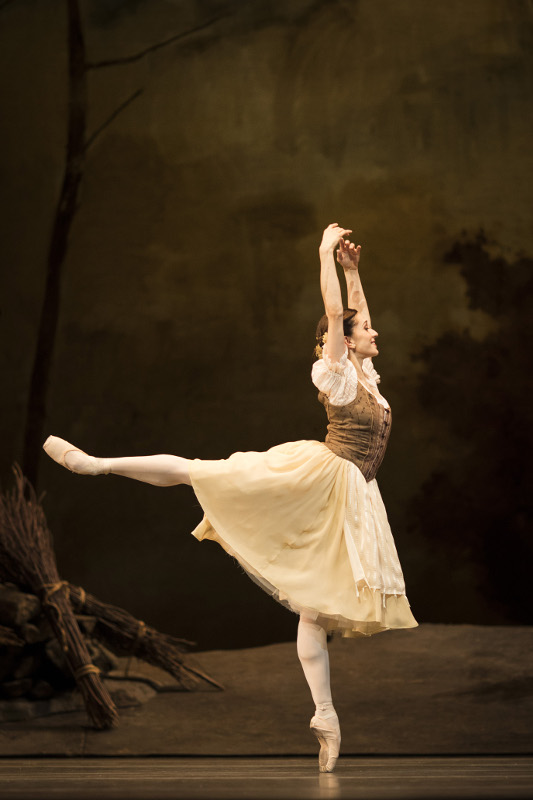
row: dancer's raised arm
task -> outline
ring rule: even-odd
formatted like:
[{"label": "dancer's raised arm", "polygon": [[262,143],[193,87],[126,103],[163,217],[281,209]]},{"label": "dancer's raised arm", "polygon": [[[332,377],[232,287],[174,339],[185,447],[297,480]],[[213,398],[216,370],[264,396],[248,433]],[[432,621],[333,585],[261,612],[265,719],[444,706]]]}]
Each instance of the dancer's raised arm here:
[{"label": "dancer's raised arm", "polygon": [[352,231],[348,229],[343,229],[336,223],[332,223],[324,231],[322,241],[319,249],[321,268],[320,280],[321,290],[328,322],[328,332],[327,349],[329,357],[333,360],[338,361],[345,351],[343,324],[343,307],[341,291],[336,269],[334,254],[335,248],[343,241],[343,237],[349,235]]},{"label": "dancer's raised arm", "polygon": [[342,265],[344,272],[347,286],[348,302],[348,306],[358,312],[359,318],[368,321],[368,327],[372,328],[368,305],[363,290],[358,266],[361,249],[361,245],[354,246],[356,244],[342,238],[339,244],[339,248],[337,252],[337,261]]},{"label": "dancer's raised arm", "polygon": [[337,260],[344,270],[344,275],[348,292],[348,306],[355,309],[358,313],[360,319],[364,319],[368,321],[368,327],[372,328],[372,323],[370,319],[370,313],[361,281],[361,276],[359,272],[359,257],[361,253],[361,244],[356,245],[348,239],[341,239],[337,253]]}]

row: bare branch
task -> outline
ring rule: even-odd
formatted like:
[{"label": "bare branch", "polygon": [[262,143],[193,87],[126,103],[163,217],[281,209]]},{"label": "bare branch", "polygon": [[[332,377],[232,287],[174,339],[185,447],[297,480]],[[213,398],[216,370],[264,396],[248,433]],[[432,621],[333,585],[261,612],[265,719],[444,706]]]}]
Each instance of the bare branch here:
[{"label": "bare branch", "polygon": [[86,62],[85,66],[87,70],[132,63],[141,59],[146,55],[168,45],[186,38],[207,28],[224,18],[224,14],[207,22],[188,30],[174,35],[160,42],[154,44],[132,55],[119,58],[106,60],[97,62]]},{"label": "bare branch", "polygon": [[87,101],[87,74],[85,69],[86,51],[79,5],[81,0],[67,0],[68,73],[67,138],[63,178],[55,210],[47,255],[45,285],[27,402],[23,452],[23,471],[33,485],[37,485],[39,463],[45,422],[47,417],[47,401],[61,300],[61,286],[71,228],[78,206],[79,192],[84,170],[84,146],[86,135]]},{"label": "bare branch", "polygon": [[88,138],[85,144],[84,149],[85,153],[90,148],[97,138],[126,107],[142,94],[143,89],[138,89],[128,98],[121,104],[116,109]]}]

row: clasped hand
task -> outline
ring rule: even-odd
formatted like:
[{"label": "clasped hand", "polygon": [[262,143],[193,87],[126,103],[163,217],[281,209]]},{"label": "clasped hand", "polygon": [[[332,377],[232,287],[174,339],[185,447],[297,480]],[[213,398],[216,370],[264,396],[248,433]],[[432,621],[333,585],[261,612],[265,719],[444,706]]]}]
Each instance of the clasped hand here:
[{"label": "clasped hand", "polygon": [[344,237],[352,233],[352,229],[343,229],[336,223],[331,223],[324,231],[322,241],[320,247],[320,252],[325,254],[334,250],[338,246],[337,255],[336,253],[338,263],[345,269],[354,270],[358,269],[361,246],[351,242],[349,238],[345,239]]}]

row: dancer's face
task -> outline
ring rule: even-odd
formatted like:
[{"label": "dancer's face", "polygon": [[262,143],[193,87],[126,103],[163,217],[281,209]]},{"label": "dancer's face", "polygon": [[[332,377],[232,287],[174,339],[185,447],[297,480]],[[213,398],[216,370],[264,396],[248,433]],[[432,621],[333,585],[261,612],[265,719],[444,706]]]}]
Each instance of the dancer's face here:
[{"label": "dancer's face", "polygon": [[361,358],[371,358],[380,354],[376,344],[378,333],[370,327],[369,321],[363,318],[358,320],[356,316],[352,330],[351,336],[346,338],[346,342],[350,350],[354,351],[357,356]]}]

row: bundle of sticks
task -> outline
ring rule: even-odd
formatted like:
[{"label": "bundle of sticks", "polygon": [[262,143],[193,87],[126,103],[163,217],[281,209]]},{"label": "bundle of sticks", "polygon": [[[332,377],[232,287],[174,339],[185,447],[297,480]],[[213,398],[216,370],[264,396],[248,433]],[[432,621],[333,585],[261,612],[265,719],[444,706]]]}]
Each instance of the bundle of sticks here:
[{"label": "bundle of sticks", "polygon": [[0,557],[3,575],[29,589],[40,599],[43,610],[64,652],[66,660],[84,700],[88,714],[97,729],[114,728],[118,723],[118,711],[106,687],[100,677],[98,668],[92,663],[83,637],[81,633],[68,598],[66,583],[59,578],[51,537],[43,510],[33,488],[24,476],[19,466],[14,465],[15,487],[0,497]]},{"label": "bundle of sticks", "polygon": [[70,600],[73,608],[79,614],[83,613],[97,618],[97,624],[93,632],[93,636],[100,639],[118,655],[125,654],[135,656],[164,670],[172,675],[183,689],[192,690],[200,681],[204,681],[219,689],[223,689],[222,685],[191,661],[190,655],[186,662],[183,654],[196,643],[160,632],[134,617],[122,608],[102,602],[92,595],[85,592],[82,588],[68,583]]},{"label": "bundle of sticks", "polygon": [[164,669],[174,677],[182,688],[191,690],[199,681],[205,681],[220,689],[221,685],[193,663],[185,663],[184,654],[192,642],[158,632],[119,607],[105,604],[79,587],[70,584],[59,577],[50,533],[42,506],[33,488],[18,465],[14,465],[15,483],[13,490],[0,494],[0,579],[11,581],[38,596],[56,637],[62,646],[66,660],[84,700],[88,714],[97,729],[114,728],[118,723],[118,711],[99,674],[99,670],[91,661],[84,639],[73,612],[95,616],[98,621],[93,635],[105,641],[110,648],[119,653],[128,653]]}]

